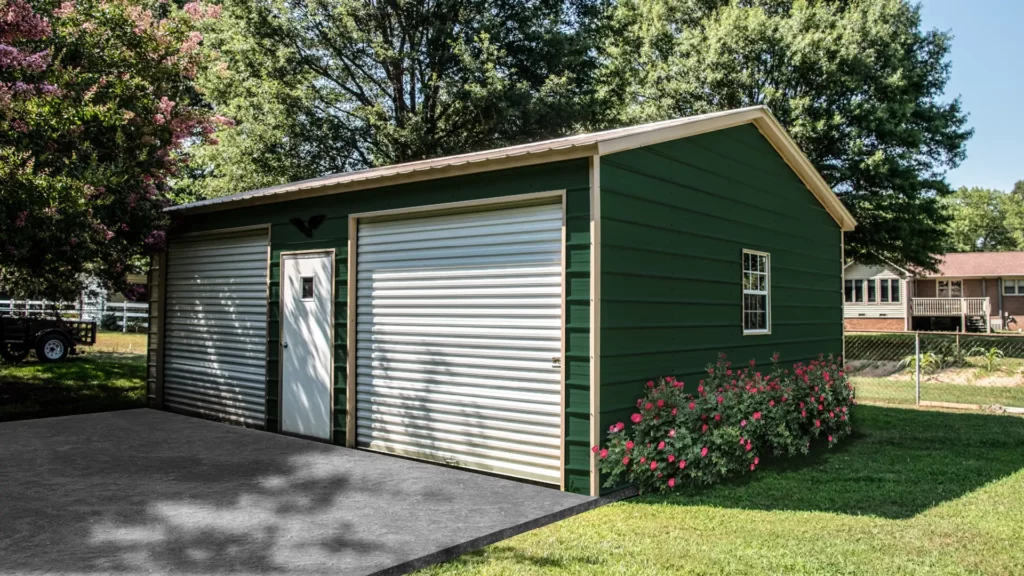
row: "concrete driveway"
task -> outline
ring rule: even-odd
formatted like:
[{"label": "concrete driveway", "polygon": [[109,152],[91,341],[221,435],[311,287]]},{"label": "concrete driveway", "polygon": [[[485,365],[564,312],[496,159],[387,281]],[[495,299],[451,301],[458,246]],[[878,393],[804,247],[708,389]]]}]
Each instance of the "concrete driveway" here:
[{"label": "concrete driveway", "polygon": [[151,410],[126,411],[0,424],[0,574],[46,573],[51,574],[401,574],[451,557],[597,506],[598,500],[523,483],[360,451],[352,450]]}]

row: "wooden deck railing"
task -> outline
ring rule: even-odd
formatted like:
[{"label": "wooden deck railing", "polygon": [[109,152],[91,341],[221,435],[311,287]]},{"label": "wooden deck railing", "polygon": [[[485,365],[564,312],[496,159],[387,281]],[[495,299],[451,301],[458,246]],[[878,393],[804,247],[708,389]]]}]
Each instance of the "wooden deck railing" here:
[{"label": "wooden deck railing", "polygon": [[979,316],[983,318],[988,318],[991,309],[989,296],[981,298],[912,298],[912,315],[917,316]]}]

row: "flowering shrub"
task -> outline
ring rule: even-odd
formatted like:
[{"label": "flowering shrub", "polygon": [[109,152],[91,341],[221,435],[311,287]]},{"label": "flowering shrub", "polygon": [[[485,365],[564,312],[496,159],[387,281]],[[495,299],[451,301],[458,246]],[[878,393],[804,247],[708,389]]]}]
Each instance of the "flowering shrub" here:
[{"label": "flowering shrub", "polygon": [[665,492],[682,485],[697,485],[713,483],[729,476],[756,470],[766,455],[785,457],[809,453],[813,439],[822,439],[830,447],[851,433],[849,408],[854,404],[854,392],[844,373],[839,359],[820,357],[806,365],[801,363],[785,370],[778,362],[778,354],[773,355],[771,370],[760,372],[752,359],[745,368],[734,368],[723,353],[715,364],[707,366],[707,377],[700,381],[695,394],[684,392],[683,383],[670,376],[647,383],[644,397],[637,401],[638,411],[631,416],[629,429],[623,421],[610,426],[606,446],[592,448],[599,459],[601,470],[609,475],[607,487],[629,481],[642,492]]}]

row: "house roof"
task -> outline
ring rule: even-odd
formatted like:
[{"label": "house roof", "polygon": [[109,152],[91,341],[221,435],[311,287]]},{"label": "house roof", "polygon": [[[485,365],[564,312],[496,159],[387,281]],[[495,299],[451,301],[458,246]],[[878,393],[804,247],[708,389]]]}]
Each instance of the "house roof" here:
[{"label": "house roof", "polygon": [[857,223],[825,181],[767,108],[762,105],[629,127],[477,152],[337,174],[244,192],[237,194],[170,207],[169,212],[196,213],[324,195],[439,178],[584,157],[604,155],[751,123],[759,129],[843,230],[851,231]]},{"label": "house roof", "polygon": [[1008,252],[981,252],[951,253],[941,256],[938,273],[925,272],[918,274],[924,278],[942,277],[967,278],[975,277],[1024,276],[1024,251],[1010,251]]}]

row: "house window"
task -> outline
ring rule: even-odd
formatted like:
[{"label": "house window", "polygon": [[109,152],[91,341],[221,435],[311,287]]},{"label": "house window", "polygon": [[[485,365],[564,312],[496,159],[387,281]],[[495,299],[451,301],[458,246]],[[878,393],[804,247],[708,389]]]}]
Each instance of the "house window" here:
[{"label": "house window", "polygon": [[1007,279],[1003,279],[1003,295],[1024,295],[1024,278],[1011,278]]},{"label": "house window", "polygon": [[879,279],[879,301],[882,303],[900,303],[900,279]]},{"label": "house window", "polygon": [[936,280],[936,295],[940,298],[961,298],[963,293],[962,286],[962,280]]},{"label": "house window", "polygon": [[854,302],[854,280],[845,280],[844,287],[844,297],[846,303],[850,303]]},{"label": "house window", "polygon": [[867,302],[872,303],[876,302],[876,298],[877,294],[876,284],[874,280],[866,280],[867,288]]},{"label": "house window", "polygon": [[744,334],[768,333],[770,329],[770,256],[766,253],[744,250],[742,254],[743,270],[742,284],[743,290],[742,298],[743,302],[742,319]]}]

